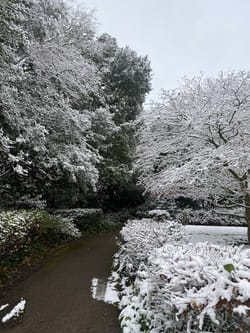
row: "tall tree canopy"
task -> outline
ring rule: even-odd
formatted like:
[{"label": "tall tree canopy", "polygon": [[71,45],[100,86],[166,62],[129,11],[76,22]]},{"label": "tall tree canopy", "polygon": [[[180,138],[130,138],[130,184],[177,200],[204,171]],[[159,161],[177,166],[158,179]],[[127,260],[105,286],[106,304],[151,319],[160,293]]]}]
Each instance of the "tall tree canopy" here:
[{"label": "tall tree canopy", "polygon": [[155,103],[152,108],[144,113],[144,125],[141,132],[140,143],[138,150],[137,168],[141,171],[140,180],[148,192],[157,197],[187,197],[195,199],[202,199],[217,205],[228,207],[244,207],[245,215],[250,231],[250,189],[249,185],[250,169],[250,73],[241,71],[222,74],[215,78],[208,78],[198,77],[190,80],[186,79],[183,86],[179,89],[174,91],[163,91],[161,103]]},{"label": "tall tree canopy", "polygon": [[134,135],[132,122],[140,112],[145,96],[150,90],[150,66],[147,58],[140,57],[128,47],[120,48],[115,39],[108,35],[97,36],[95,30],[95,20],[91,12],[69,9],[65,2],[57,0],[2,0],[0,6],[0,120],[0,205],[12,205],[21,200],[38,197],[46,201],[49,206],[83,206],[88,204],[88,198],[94,196],[99,203],[106,197],[114,185],[120,182],[124,185],[123,172],[129,179],[131,166],[130,159],[133,149]]}]

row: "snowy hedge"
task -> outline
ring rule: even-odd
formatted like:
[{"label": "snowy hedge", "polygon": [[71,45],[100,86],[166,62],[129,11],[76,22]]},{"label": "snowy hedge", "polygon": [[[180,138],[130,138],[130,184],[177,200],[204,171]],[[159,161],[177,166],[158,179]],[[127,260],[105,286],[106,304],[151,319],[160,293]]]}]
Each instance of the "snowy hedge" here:
[{"label": "snowy hedge", "polygon": [[75,225],[81,230],[88,227],[89,223],[90,225],[97,224],[103,218],[104,214],[102,209],[98,209],[90,208],[92,209],[83,208],[85,209],[78,208],[76,209],[59,209],[54,211],[53,214],[60,217],[68,219],[74,222]]},{"label": "snowy hedge", "polygon": [[122,268],[131,270],[132,269],[137,270],[138,266],[143,262],[147,262],[148,257],[153,250],[162,246],[168,242],[172,242],[183,241],[185,237],[184,227],[181,225],[171,221],[164,223],[146,218],[139,220],[131,220],[123,227],[121,231],[121,235],[125,243],[121,248],[120,253],[119,251],[120,264],[124,264]]},{"label": "snowy hedge", "polygon": [[245,225],[244,213],[243,209],[218,209],[214,210],[204,209],[198,209],[196,210],[188,208],[180,210],[175,215],[176,220],[183,224],[204,225],[220,225],[227,226],[231,225],[238,226]]},{"label": "snowy hedge", "polygon": [[204,332],[247,332],[249,322],[247,318],[250,313],[250,249],[245,249],[241,247],[231,247],[210,245],[206,243],[192,244],[188,242],[182,226],[172,221],[159,222],[149,219],[129,221],[121,231],[121,236],[125,242],[121,246],[115,261],[115,270],[111,277],[111,281],[119,291],[119,298],[120,318],[124,333],[132,333],[145,332],[158,333],[165,332],[169,333],[184,332],[191,333]]},{"label": "snowy hedge", "polygon": [[42,235],[49,232],[66,235],[70,237],[79,237],[80,233],[74,225],[69,219],[61,218],[53,216],[43,211],[39,211],[13,210],[9,211],[4,210],[0,212],[0,258],[3,258],[22,249],[27,248],[30,243],[33,242]]}]

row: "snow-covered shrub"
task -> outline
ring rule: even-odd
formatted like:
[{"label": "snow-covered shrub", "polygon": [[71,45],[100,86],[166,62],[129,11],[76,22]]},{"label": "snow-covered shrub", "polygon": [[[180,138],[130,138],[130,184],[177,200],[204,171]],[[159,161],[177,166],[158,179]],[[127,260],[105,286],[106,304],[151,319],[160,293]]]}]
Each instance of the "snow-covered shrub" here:
[{"label": "snow-covered shrub", "polygon": [[[244,225],[245,223],[243,216],[244,213],[240,210],[235,211],[229,210],[226,211],[221,209],[213,210],[208,210],[202,209],[196,210],[188,208],[180,210],[175,214],[175,219],[182,224],[205,225]],[[242,216],[242,218],[239,217]]]},{"label": "snow-covered shrub", "polygon": [[62,217],[49,214],[48,213],[44,211],[40,211],[35,214],[34,217],[33,221],[38,224],[40,232],[53,232],[53,233],[65,235],[69,237],[77,238],[81,236],[81,234],[77,227],[75,225],[72,219],[66,217]]},{"label": "snow-covered shrub", "polygon": [[76,208],[74,209],[58,209],[54,211],[54,214],[59,215],[65,217],[69,217],[76,220],[82,217],[87,217],[95,215],[102,215],[103,213],[102,209],[90,208]]},{"label": "snow-covered shrub", "polygon": [[192,333],[217,332],[222,333],[247,332],[247,317],[250,313],[250,249],[245,249],[241,247],[232,247],[211,245],[204,243],[192,244],[188,242],[181,225],[172,221],[159,222],[147,219],[129,221],[120,232],[125,243],[121,247],[115,258],[114,271],[110,279],[111,284],[116,285],[120,299],[118,305],[121,311],[120,316],[121,324],[124,333],[148,332],[153,333],[172,333],[183,332]]},{"label": "snow-covered shrub", "polygon": [[29,239],[28,235],[32,228],[36,228],[36,225],[34,225],[32,217],[32,212],[24,211],[16,212],[18,211],[2,211],[0,214],[0,241],[1,257],[8,252],[8,254],[15,252],[21,247],[27,246],[29,243]]},{"label": "snow-covered shrub", "polygon": [[[161,327],[169,327],[177,332],[182,329],[183,331],[192,332],[216,331],[216,328],[220,327],[220,332],[247,332],[243,330],[244,324],[239,315],[247,316],[250,312],[250,250],[239,247],[231,247],[211,245],[204,243],[200,243],[195,245],[190,243],[185,245],[175,244],[168,244],[152,252],[147,269],[143,274],[147,276],[146,280],[148,297],[148,307],[152,310],[151,319],[152,332],[162,332]],[[142,285],[142,292],[145,293],[145,280]],[[139,272],[140,277],[143,272]],[[136,285],[140,287],[140,283]]]},{"label": "snow-covered shrub", "polygon": [[60,218],[49,214],[44,211],[11,210],[0,211],[0,257],[3,258],[28,247],[28,246],[42,235],[51,232],[58,234],[63,234],[72,237],[79,237],[80,233],[71,220],[64,218]]},{"label": "snow-covered shrub", "polygon": [[55,229],[57,229],[59,233],[61,233],[68,236],[75,238],[79,238],[81,236],[81,232],[78,229],[73,222],[66,218],[62,218],[57,220],[57,225]]},{"label": "snow-covered shrub", "polygon": [[[142,267],[147,267],[150,254],[154,249],[162,247],[166,243],[178,242],[182,243],[187,241],[185,234],[184,227],[176,222],[167,220],[157,221],[147,218],[139,220],[129,220],[126,225],[122,228],[121,233],[122,238],[124,241],[115,257],[114,264],[114,271],[110,279],[110,283],[117,286],[120,291],[120,299],[119,308],[122,310],[120,316],[122,326],[125,332],[140,332],[141,322],[145,316],[143,305],[145,301],[141,295],[136,292],[136,282],[138,277],[138,273]],[[137,319],[132,320],[132,313],[135,315]],[[140,308],[142,311],[142,315],[139,310]],[[133,331],[132,326],[135,327]]]},{"label": "snow-covered shrub", "polygon": [[168,219],[169,221],[171,218],[171,216],[167,210],[157,209],[152,210],[148,211],[147,215],[152,218],[160,220]]},{"label": "snow-covered shrub", "polygon": [[42,200],[41,196],[36,196],[38,197],[33,198],[29,196],[23,196],[23,197],[18,200],[17,200],[15,205],[17,208],[26,209],[37,209],[42,210],[47,208],[47,204],[45,200]]},{"label": "snow-covered shrub", "polygon": [[183,226],[173,221],[157,221],[146,218],[139,220],[129,220],[126,225],[122,228],[121,233],[122,238],[126,242],[121,247],[119,255],[120,261],[122,260],[127,268],[129,264],[133,265],[133,269],[137,269],[138,265],[142,262],[146,262],[152,250],[160,247],[167,243],[182,241],[186,241],[185,232]]},{"label": "snow-covered shrub", "polygon": [[95,224],[99,222],[103,217],[103,211],[102,209],[98,209],[90,208],[92,209],[83,208],[85,209],[78,208],[76,209],[59,209],[54,211],[54,215],[64,218],[69,219],[69,220],[74,222],[76,226],[80,228],[80,230],[81,230],[88,227],[87,226]]}]

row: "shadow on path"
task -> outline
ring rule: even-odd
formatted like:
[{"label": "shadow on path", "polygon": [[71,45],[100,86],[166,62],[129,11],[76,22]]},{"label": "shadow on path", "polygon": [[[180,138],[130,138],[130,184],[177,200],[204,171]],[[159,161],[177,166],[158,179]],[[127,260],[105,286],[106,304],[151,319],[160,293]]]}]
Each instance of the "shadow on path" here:
[{"label": "shadow on path", "polygon": [[90,290],[91,286],[91,281],[94,276],[105,280],[109,275],[112,263],[112,256],[116,250],[116,236],[119,234],[116,232],[84,239],[65,249],[58,251],[56,255],[49,260],[45,266],[24,281],[16,285],[1,303],[10,303],[10,305],[14,305],[18,303],[21,297],[27,300],[27,304],[22,322],[10,323],[0,326],[0,332],[19,333],[116,333],[120,332],[118,320],[118,311],[114,306],[92,299]]}]

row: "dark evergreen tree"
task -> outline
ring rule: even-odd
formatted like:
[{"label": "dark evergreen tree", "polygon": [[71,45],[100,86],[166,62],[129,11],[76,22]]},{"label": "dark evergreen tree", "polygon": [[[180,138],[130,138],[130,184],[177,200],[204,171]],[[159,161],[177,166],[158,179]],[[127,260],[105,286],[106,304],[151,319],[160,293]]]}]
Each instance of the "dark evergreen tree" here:
[{"label": "dark evergreen tree", "polygon": [[139,57],[129,48],[120,48],[115,39],[108,35],[96,36],[95,29],[95,21],[91,12],[81,11],[71,11],[63,1],[51,0],[3,0],[0,5],[1,44],[0,49],[0,62],[1,66],[0,81],[1,88],[0,95],[0,183],[1,205],[13,205],[17,202],[36,197],[46,200],[49,206],[84,206],[95,197],[96,205],[107,201],[102,198],[115,187],[124,185],[131,181],[130,171],[134,145],[134,132],[132,122],[140,112],[145,95],[150,90],[150,67],[146,58]]}]

